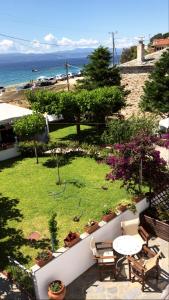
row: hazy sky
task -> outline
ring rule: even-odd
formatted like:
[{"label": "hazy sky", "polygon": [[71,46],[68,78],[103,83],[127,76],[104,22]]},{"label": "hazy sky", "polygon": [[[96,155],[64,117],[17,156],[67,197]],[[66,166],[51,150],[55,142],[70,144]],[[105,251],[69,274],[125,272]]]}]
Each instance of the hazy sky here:
[{"label": "hazy sky", "polygon": [[[111,46],[111,40],[108,32],[113,31],[118,31],[115,35],[116,47],[125,47],[137,42],[138,36],[144,36],[146,41],[151,36],[159,32],[165,32],[169,31],[168,26],[168,12],[169,0],[64,0],[0,0],[0,34],[8,35],[31,40],[32,42],[29,43],[13,40],[8,37],[0,36],[0,52],[14,52],[18,51],[25,52],[44,52],[83,47],[95,47],[101,44]],[[42,45],[38,42],[46,42],[50,44],[56,44],[59,46]]]}]

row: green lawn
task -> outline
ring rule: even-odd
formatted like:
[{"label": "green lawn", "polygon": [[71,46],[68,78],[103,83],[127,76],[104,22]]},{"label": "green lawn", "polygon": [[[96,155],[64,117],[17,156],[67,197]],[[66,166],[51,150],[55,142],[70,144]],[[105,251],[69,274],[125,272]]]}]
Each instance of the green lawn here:
[{"label": "green lawn", "polygon": [[[57,212],[57,218],[59,230],[59,245],[62,246],[64,237],[66,236],[69,230],[83,232],[83,228],[90,218],[100,221],[102,216],[102,211],[105,205],[111,208],[115,207],[120,200],[131,199],[125,190],[120,188],[120,182],[113,183],[105,180],[105,176],[110,170],[108,166],[104,164],[98,164],[94,159],[86,157],[70,156],[64,165],[60,169],[61,179],[67,183],[60,186],[56,184],[57,178],[57,169],[51,164],[50,157],[43,157],[39,159],[39,165],[36,164],[35,158],[28,158],[22,159],[20,158],[2,163],[2,168],[0,173],[1,191],[2,195],[11,198],[9,199],[17,198],[19,201],[18,207],[23,215],[22,222],[19,223],[12,221],[12,225],[23,230],[25,238],[33,231],[38,231],[44,239],[49,238],[48,225],[48,221],[50,216],[53,212]],[[38,249],[25,245],[22,249],[25,255],[30,255],[33,259],[36,255]],[[64,128],[57,132],[53,132],[53,138],[65,136]],[[83,185],[80,188],[69,182],[77,180]],[[81,216],[79,223],[73,221],[74,216]],[[107,190],[102,189],[102,186],[107,186]],[[28,265],[32,264],[31,260]]]},{"label": "green lawn", "polygon": [[[63,239],[70,229],[83,232],[83,227],[89,219],[93,219],[100,220],[102,215],[102,210],[105,206],[115,207],[118,202],[128,197],[124,189],[119,189],[119,182],[113,183],[105,181],[105,174],[109,171],[109,167],[105,165],[96,163],[94,159],[81,157],[76,157],[66,165],[61,168],[61,176],[62,180],[72,180],[77,179],[86,186],[79,188],[69,183],[60,186],[56,185],[57,172],[55,168],[46,167],[44,164],[49,158],[40,158],[40,162],[37,166],[35,159],[31,158],[16,161],[10,168],[4,168],[0,173],[1,191],[2,195],[12,198],[16,198],[20,201],[18,207],[22,212],[24,217],[21,223],[14,224],[23,230],[25,238],[33,231],[39,231],[43,238],[49,237],[48,226],[48,220],[52,212],[56,212],[58,215],[59,234],[60,246],[63,245]],[[36,251],[30,248],[25,250],[26,254],[34,256]],[[82,215],[79,223],[73,222],[73,216]],[[107,186],[109,190],[103,190],[101,186]]]}]

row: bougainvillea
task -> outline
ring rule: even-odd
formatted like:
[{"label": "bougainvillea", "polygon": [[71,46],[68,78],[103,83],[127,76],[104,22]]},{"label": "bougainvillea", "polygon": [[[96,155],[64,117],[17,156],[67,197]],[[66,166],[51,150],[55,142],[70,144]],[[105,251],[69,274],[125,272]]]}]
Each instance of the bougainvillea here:
[{"label": "bougainvillea", "polygon": [[134,193],[134,194],[142,192],[142,186],[148,186],[150,191],[154,191],[158,190],[169,182],[169,172],[167,168],[167,164],[165,160],[160,157],[160,152],[155,150],[154,144],[159,139],[156,137],[146,136],[143,134],[136,137],[128,143],[121,144],[117,144],[114,146],[115,154],[111,156],[107,159],[107,163],[111,166],[112,170],[106,177],[107,179],[116,180],[122,180],[122,185],[130,192]]}]

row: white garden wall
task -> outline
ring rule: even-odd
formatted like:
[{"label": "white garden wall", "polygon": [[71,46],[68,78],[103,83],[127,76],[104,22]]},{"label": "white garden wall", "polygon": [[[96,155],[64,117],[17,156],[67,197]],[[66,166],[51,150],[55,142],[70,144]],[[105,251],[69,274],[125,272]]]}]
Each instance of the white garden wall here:
[{"label": "white garden wall", "polygon": [[18,151],[18,147],[16,146],[13,147],[8,149],[2,150],[0,152],[0,161],[2,161],[16,157],[20,155],[20,152]]},{"label": "white garden wall", "polygon": [[46,265],[40,268],[36,265],[32,267],[32,271],[34,275],[34,279],[36,294],[37,299],[42,299],[40,300],[48,299],[47,292],[48,288],[48,284],[52,281],[56,279],[62,280],[66,286],[69,284],[83,273],[95,263],[92,253],[90,249],[90,242],[92,235],[96,241],[112,240],[121,234],[120,221],[135,218],[144,210],[148,207],[148,202],[144,199],[136,204],[137,209],[137,213],[134,215],[131,211],[127,210],[119,215],[114,219],[107,223],[102,221],[100,224],[101,228],[89,235],[90,234],[85,233],[80,236],[82,240],[71,248],[61,248],[54,254],[55,258]]}]

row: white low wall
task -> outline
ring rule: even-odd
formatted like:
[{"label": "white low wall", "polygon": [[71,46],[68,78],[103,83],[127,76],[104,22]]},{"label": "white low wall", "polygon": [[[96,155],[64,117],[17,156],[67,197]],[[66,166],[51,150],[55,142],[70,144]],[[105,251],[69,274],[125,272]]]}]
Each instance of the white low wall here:
[{"label": "white low wall", "polygon": [[18,147],[16,146],[13,147],[8,149],[2,150],[0,150],[0,161],[2,161],[16,157],[20,155],[20,152],[18,151]]},{"label": "white low wall", "polygon": [[48,288],[48,284],[52,281],[56,279],[62,280],[66,286],[68,285],[78,277],[82,274],[95,263],[92,253],[90,249],[90,244],[91,236],[93,236],[96,241],[112,240],[121,234],[121,228],[120,224],[122,220],[126,220],[136,218],[139,214],[149,206],[145,198],[143,200],[136,204],[137,209],[137,213],[135,214],[128,210],[123,213],[119,215],[114,219],[107,223],[102,221],[98,224],[102,227],[101,228],[89,235],[90,234],[85,233],[80,236],[82,240],[71,248],[61,248],[54,254],[55,258],[50,262],[46,265],[41,268],[36,265],[32,267],[32,271],[34,275],[34,279],[36,294],[36,298],[41,300],[48,299],[47,292]]}]

